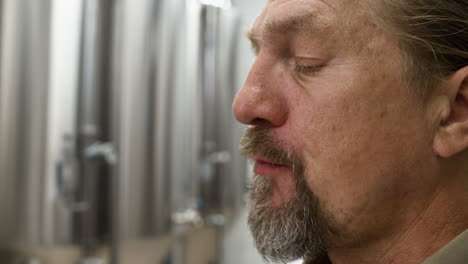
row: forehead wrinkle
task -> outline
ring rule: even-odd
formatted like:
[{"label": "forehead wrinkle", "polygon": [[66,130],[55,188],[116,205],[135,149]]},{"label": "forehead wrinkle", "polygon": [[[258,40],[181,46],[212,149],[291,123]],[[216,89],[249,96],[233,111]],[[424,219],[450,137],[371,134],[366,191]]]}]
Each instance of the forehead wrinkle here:
[{"label": "forehead wrinkle", "polygon": [[250,42],[254,53],[258,54],[263,43],[268,40],[275,39],[280,35],[283,35],[291,33],[304,33],[313,34],[317,37],[326,38],[331,34],[329,23],[317,14],[319,13],[315,11],[309,11],[309,12],[298,15],[289,16],[283,19],[264,22],[262,26],[253,27],[248,30],[246,35]]},{"label": "forehead wrinkle", "polygon": [[[256,21],[248,31],[247,36],[251,43],[254,51],[259,51],[260,46],[272,42],[268,40],[288,40],[283,37],[277,37],[292,33],[303,34],[313,34],[315,38],[329,38],[333,31],[337,31],[332,26],[337,16],[332,11],[337,11],[326,0],[316,0],[312,1],[302,0],[269,0],[266,7]],[[297,3],[293,5],[293,8],[286,6],[282,7],[282,5]],[[290,12],[279,12],[277,11],[286,8]],[[274,6],[272,2],[278,3]]]},{"label": "forehead wrinkle", "polygon": [[309,13],[294,16],[290,16],[284,19],[280,20],[267,21],[263,26],[263,30],[265,34],[273,35],[281,33],[295,32],[300,30],[304,30],[314,32],[312,31],[317,31],[318,24],[316,23],[318,18],[316,12],[307,12]]}]

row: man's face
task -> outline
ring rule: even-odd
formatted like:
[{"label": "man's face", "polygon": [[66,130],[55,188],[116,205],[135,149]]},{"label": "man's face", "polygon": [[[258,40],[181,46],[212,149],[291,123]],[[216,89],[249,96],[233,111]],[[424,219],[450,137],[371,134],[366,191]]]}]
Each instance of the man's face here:
[{"label": "man's face", "polygon": [[[275,259],[292,259],[304,254],[313,257],[322,251],[340,247],[362,246],[388,237],[404,225],[414,220],[423,209],[428,196],[434,191],[437,162],[432,150],[433,129],[426,105],[402,80],[401,57],[397,40],[375,25],[362,1],[342,0],[270,0],[253,25],[251,37],[258,55],[244,86],[236,96],[233,106],[234,114],[239,121],[250,126],[243,140],[243,152],[255,161],[250,219],[253,234],[265,257]],[[262,240],[285,240],[291,230],[285,230],[290,226],[305,227],[307,234],[301,237],[288,238],[289,244],[300,243],[305,237],[316,236],[317,240],[292,246],[296,249]],[[316,248],[306,252],[312,245]]]}]

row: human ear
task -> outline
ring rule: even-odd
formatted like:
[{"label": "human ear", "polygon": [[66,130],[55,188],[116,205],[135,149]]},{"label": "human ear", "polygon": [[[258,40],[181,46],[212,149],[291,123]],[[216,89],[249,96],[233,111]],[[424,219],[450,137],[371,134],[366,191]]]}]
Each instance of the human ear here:
[{"label": "human ear", "polygon": [[447,158],[463,151],[468,147],[468,65],[453,74],[444,82],[444,97],[447,98],[446,103],[439,104],[440,122],[434,139],[433,148],[434,152],[439,156]]}]

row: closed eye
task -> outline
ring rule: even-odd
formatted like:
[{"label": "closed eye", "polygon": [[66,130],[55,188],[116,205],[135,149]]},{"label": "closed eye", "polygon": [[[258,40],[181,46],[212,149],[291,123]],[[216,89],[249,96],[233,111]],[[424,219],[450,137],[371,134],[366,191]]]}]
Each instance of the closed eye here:
[{"label": "closed eye", "polygon": [[324,67],[324,63],[323,60],[315,58],[301,57],[295,56],[291,56],[287,61],[290,70],[296,73],[305,74],[310,74],[315,73],[319,71]]},{"label": "closed eye", "polygon": [[314,73],[319,71],[323,66],[313,66],[305,65],[295,64],[294,67],[294,71],[298,73]]}]

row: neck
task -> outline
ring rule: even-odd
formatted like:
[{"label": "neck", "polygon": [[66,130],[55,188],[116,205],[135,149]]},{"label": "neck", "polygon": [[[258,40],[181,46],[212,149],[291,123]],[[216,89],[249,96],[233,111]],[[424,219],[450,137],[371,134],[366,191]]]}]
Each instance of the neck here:
[{"label": "neck", "polygon": [[387,264],[406,263],[411,264],[421,263],[440,249],[458,235],[468,228],[468,211],[466,206],[468,203],[468,196],[466,175],[460,175],[460,177],[444,177],[449,179],[444,181],[434,193],[424,209],[418,214],[416,218],[397,229],[399,231],[386,237],[371,242],[364,245],[360,245],[350,248],[339,248],[333,249],[328,252],[330,259],[333,264],[359,264],[372,263]]}]

